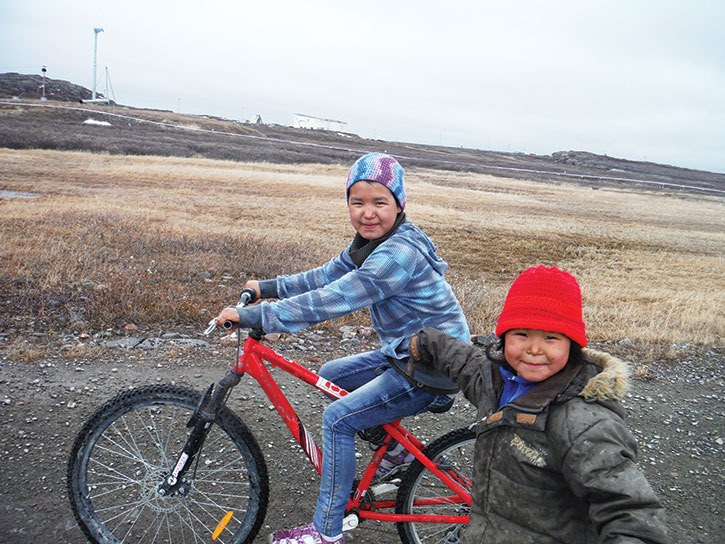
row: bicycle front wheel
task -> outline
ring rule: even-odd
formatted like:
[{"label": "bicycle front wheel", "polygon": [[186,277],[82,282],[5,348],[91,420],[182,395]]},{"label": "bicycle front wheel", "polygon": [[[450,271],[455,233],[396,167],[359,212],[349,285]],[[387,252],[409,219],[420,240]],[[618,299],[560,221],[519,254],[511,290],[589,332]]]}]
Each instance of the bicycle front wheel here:
[{"label": "bicycle front wheel", "polygon": [[170,473],[187,438],[186,424],[200,401],[199,392],[173,385],[152,385],[124,392],[105,403],[89,419],[76,438],[69,460],[67,486],[74,515],[87,538],[93,543],[183,543],[210,542],[213,533],[217,532],[216,542],[226,544],[251,543],[259,530],[267,509],[269,486],[266,464],[256,440],[243,422],[226,407],[222,409],[205,440],[204,445],[186,474],[188,480],[186,492],[167,496],[159,495],[158,489],[165,476]]},{"label": "bicycle front wheel", "polygon": [[[396,497],[396,514],[420,514],[454,516],[468,516],[471,508],[466,504],[432,472],[416,460],[406,471]],[[467,428],[452,431],[432,442],[423,452],[440,468],[462,487],[470,491],[472,486],[473,462],[475,442],[475,431]],[[427,522],[398,522],[397,527],[402,544],[456,544],[460,541],[465,525]]]}]

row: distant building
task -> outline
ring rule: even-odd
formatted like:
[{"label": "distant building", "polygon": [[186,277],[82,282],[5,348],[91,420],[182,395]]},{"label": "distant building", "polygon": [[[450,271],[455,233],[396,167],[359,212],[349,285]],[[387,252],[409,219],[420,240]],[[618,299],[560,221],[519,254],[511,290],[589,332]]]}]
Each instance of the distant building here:
[{"label": "distant building", "polygon": [[295,114],[292,126],[295,128],[302,128],[345,132],[347,123],[340,121],[328,119],[324,119],[301,114]]}]

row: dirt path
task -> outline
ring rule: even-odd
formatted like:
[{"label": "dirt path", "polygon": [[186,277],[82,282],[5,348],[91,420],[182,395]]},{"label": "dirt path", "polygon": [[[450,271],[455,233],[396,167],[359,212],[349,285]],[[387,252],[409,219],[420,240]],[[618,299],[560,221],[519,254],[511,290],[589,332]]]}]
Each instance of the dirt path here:
[{"label": "dirt path", "polygon": [[[175,382],[200,388],[220,377],[228,365],[234,349],[215,342],[208,348],[186,347],[163,344],[154,349],[101,348],[88,355],[67,358],[61,348],[30,362],[20,359],[13,339],[5,335],[0,340],[0,543],[84,543],[68,505],[65,480],[66,463],[70,445],[82,422],[100,403],[125,387],[155,382]],[[725,482],[725,429],[723,425],[723,354],[712,350],[704,359],[681,362],[676,368],[656,368],[648,381],[636,381],[626,405],[630,424],[640,444],[640,464],[668,510],[672,543],[719,543],[725,541],[723,489]],[[317,493],[317,475],[300,452],[289,444],[290,438],[255,384],[244,378],[230,405],[254,431],[266,455],[271,477],[271,500],[263,531],[255,541],[262,543],[267,532],[310,521]],[[358,339],[343,342],[327,333],[307,331],[276,346],[287,356],[316,368],[321,360],[365,349]],[[472,421],[473,409],[460,397],[449,414],[420,416],[409,421],[409,426],[428,440]],[[318,433],[321,410],[325,402],[321,395],[303,389],[283,376],[280,380],[308,428]],[[400,542],[394,527],[368,522],[353,532],[347,541],[363,544]],[[358,443],[359,452],[366,454],[366,444]],[[48,344],[42,336],[35,341]]]}]

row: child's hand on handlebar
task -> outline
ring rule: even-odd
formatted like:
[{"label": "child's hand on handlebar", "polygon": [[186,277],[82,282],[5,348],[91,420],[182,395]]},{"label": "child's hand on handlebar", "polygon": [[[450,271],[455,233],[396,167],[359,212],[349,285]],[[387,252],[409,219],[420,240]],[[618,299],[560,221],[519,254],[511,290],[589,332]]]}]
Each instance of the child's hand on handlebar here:
[{"label": "child's hand on handlebar", "polygon": [[255,294],[254,301],[252,304],[259,302],[262,298],[261,293],[259,282],[258,280],[248,280],[244,285],[244,289],[251,289]]},{"label": "child's hand on handlebar", "polygon": [[230,334],[240,327],[245,328],[256,328],[261,330],[262,319],[259,307],[248,306],[259,300],[260,294],[259,282],[251,280],[246,283],[240,297],[240,301],[236,307],[227,307],[222,310],[219,315],[211,320],[205,332],[206,336],[210,334],[220,325],[228,334]]},{"label": "child's hand on handlebar", "polygon": [[223,309],[220,313],[215,319],[217,325],[222,326],[226,323],[232,322],[231,323],[232,326],[228,328],[224,326],[227,334],[231,334],[236,329],[239,322],[239,314],[236,308],[232,307],[228,307]]}]

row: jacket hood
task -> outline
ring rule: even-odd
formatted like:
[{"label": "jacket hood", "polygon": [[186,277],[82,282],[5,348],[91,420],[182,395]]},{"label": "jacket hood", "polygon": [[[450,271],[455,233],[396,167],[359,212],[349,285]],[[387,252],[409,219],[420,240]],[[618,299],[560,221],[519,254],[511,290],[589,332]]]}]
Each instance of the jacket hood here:
[{"label": "jacket hood", "polygon": [[630,370],[627,363],[609,354],[592,349],[586,348],[583,351],[585,357],[601,370],[589,380],[579,394],[586,399],[599,401],[612,400],[622,400],[630,387]]},{"label": "jacket hood", "polygon": [[398,229],[396,233],[400,240],[407,242],[421,253],[428,261],[433,269],[442,276],[448,268],[448,264],[436,254],[436,247],[427,235],[410,221],[405,221]]}]

